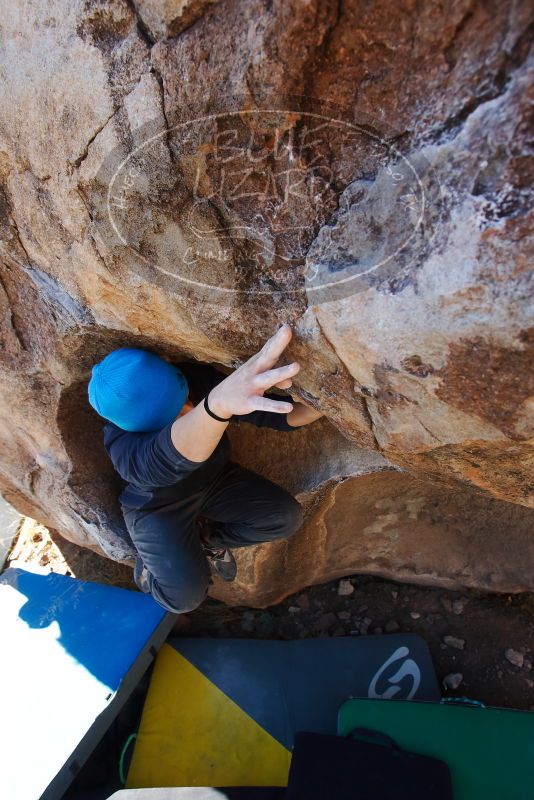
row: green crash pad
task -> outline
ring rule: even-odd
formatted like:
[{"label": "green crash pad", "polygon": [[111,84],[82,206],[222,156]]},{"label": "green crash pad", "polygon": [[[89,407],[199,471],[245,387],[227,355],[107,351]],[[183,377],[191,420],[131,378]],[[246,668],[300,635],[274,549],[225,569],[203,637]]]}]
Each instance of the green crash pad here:
[{"label": "green crash pad", "polygon": [[416,701],[355,699],[346,701],[340,708],[338,718],[338,734],[345,735],[355,728],[362,727],[380,731],[392,737],[401,748],[441,759],[448,765],[451,773],[454,800],[531,800],[534,796],[534,713],[477,706],[464,703],[432,703]]}]

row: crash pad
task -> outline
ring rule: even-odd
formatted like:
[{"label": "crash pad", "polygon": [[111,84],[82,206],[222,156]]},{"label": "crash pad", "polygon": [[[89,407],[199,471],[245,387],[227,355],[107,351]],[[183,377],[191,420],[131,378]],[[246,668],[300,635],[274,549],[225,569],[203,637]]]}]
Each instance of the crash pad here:
[{"label": "crash pad", "polygon": [[0,634],[2,645],[0,664],[0,681],[2,688],[2,713],[0,717],[0,750],[5,767],[2,772],[2,797],[20,800],[58,800],[98,742],[143,674],[172,627],[175,617],[163,610],[149,595],[75,579],[64,575],[10,568],[0,575]]},{"label": "crash pad", "polygon": [[534,713],[476,706],[462,702],[458,704],[370,700],[357,699],[344,702],[339,711],[338,732],[344,736],[358,726],[382,732],[392,737],[401,748],[443,760],[450,768],[454,800],[472,800],[477,797],[486,800],[532,800],[534,793]]},{"label": "crash pad", "polygon": [[335,734],[338,707],[349,696],[438,699],[439,690],[426,644],[418,636],[397,634],[386,636],[330,638],[290,641],[172,638],[167,641],[158,655],[151,678],[126,784],[127,788],[197,786],[286,786],[294,734],[299,729]]}]

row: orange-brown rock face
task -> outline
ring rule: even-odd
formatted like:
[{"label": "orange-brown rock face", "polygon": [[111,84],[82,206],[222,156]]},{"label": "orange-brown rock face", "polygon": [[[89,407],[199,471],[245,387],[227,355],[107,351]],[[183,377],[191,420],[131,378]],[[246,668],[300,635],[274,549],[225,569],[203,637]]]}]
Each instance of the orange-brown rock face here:
[{"label": "orange-brown rock face", "polygon": [[304,507],[306,520],[302,529],[289,541],[236,551],[239,567],[237,584],[217,584],[214,595],[229,602],[247,605],[269,605],[304,586],[355,573],[367,573],[416,583],[440,585],[452,589],[467,587],[506,592],[531,589],[534,560],[534,538],[532,534],[532,511],[519,505],[498,501],[473,491],[443,488],[394,469],[372,451],[352,447],[323,420],[316,428],[293,433],[280,443],[280,435],[271,431],[242,430],[233,434],[234,453],[245,466],[257,469],[295,494]]},{"label": "orange-brown rock face", "polygon": [[529,2],[431,4],[338,2],[187,1],[55,0],[22,4],[14,0],[2,17],[3,98],[0,137],[2,351],[0,377],[4,413],[0,421],[0,485],[10,501],[71,539],[122,561],[133,556],[122,540],[116,481],[99,439],[99,422],[86,405],[85,388],[91,363],[119,344],[147,346],[171,356],[233,365],[251,354],[282,320],[292,322],[295,334],[288,355],[302,363],[295,390],[329,419],[290,437],[277,434],[234,431],[234,448],[239,459],[290,487],[307,507],[307,524],[292,542],[241,554],[241,582],[227,591],[229,602],[269,603],[301,585],[358,570],[396,577],[511,591],[534,587],[533,553],[528,530],[532,504],[533,346],[531,303],[532,169],[528,140],[532,89]]}]

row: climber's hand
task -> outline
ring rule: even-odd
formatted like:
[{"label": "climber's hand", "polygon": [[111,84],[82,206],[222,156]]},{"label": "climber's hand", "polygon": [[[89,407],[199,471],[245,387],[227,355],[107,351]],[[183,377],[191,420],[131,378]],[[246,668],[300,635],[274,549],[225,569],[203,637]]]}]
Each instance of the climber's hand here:
[{"label": "climber's hand", "polygon": [[291,340],[292,330],[288,324],[284,324],[264,345],[262,349],[211,390],[208,401],[211,410],[220,417],[229,418],[233,415],[243,415],[257,410],[288,414],[294,409],[290,402],[272,400],[264,397],[264,393],[274,386],[288,388],[291,384],[291,378],[299,372],[301,366],[296,362],[280,367],[274,366]]},{"label": "climber's hand", "polygon": [[[264,392],[274,386],[289,388],[293,376],[299,372],[300,366],[295,362],[283,367],[275,366],[292,337],[291,328],[286,323],[265,344],[260,351],[215,386],[208,395],[208,405],[212,412],[226,421],[234,415],[245,415],[257,410],[286,414],[291,425],[299,426],[310,421],[311,410],[297,403],[274,400],[264,397]],[[210,457],[224,433],[229,422],[219,422],[207,413],[202,401],[191,410],[176,419],[171,428],[171,441],[178,453],[193,462],[201,465]]]}]

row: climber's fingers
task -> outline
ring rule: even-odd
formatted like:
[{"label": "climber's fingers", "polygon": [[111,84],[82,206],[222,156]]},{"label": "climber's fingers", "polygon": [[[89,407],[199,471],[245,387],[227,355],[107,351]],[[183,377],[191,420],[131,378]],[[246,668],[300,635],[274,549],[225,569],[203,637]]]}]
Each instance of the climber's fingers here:
[{"label": "climber's fingers", "polygon": [[296,362],[291,363],[291,364],[262,372],[258,374],[252,379],[252,383],[255,389],[264,391],[275,385],[290,379],[300,371],[300,365]]},{"label": "climber's fingers", "polygon": [[293,406],[291,403],[284,401],[277,401],[261,396],[256,396],[253,400],[254,410],[265,411],[288,414],[293,410]]},{"label": "climber's fingers", "polygon": [[266,341],[260,351],[247,362],[248,365],[253,366],[256,372],[263,372],[271,368],[277,361],[289,343],[292,337],[292,331],[290,326],[286,323],[280,327],[276,333]]}]

